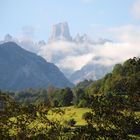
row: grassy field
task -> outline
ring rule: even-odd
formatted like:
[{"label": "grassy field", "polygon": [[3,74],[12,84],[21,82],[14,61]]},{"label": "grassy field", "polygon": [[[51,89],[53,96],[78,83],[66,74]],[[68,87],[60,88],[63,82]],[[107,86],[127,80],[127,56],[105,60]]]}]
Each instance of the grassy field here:
[{"label": "grassy field", "polygon": [[85,125],[86,123],[84,119],[82,119],[83,114],[87,112],[91,112],[91,109],[87,108],[76,108],[73,106],[69,107],[65,107],[61,108],[61,109],[63,113],[58,114],[58,113],[53,112],[55,111],[49,111],[48,114],[48,118],[51,120],[58,120],[62,122],[62,124],[66,121],[67,121],[73,118],[76,122],[76,125]]},{"label": "grassy field", "polygon": [[[65,125],[65,122],[71,120],[69,119],[74,119],[76,122],[75,127],[76,125],[78,126],[82,125],[81,126],[86,124],[86,121],[82,118],[83,114],[85,114],[87,112],[91,112],[91,109],[87,108],[77,108],[73,106],[68,107],[54,108],[50,110],[49,111],[47,115],[47,118],[50,120],[58,121],[62,123],[61,124]],[[139,116],[140,116],[140,112],[136,112],[136,115]],[[44,124],[40,124],[41,126]],[[37,121],[36,123],[38,123]]]},{"label": "grassy field", "polygon": [[[65,125],[65,122],[71,120],[69,119],[74,119],[76,122],[75,126],[85,125],[86,123],[84,119],[82,118],[83,114],[87,112],[91,112],[91,109],[87,108],[77,108],[73,106],[71,106],[69,107],[54,108],[52,109],[48,112],[47,116],[49,120],[60,121],[61,123],[61,124]],[[40,119],[38,119],[34,121],[28,126],[31,130],[34,126],[36,126],[41,129],[47,127],[45,126],[44,125],[44,124],[40,122]],[[11,136],[16,135],[17,131],[16,129],[11,129],[10,128],[9,133]],[[16,122],[18,120],[14,117],[10,119],[12,122]],[[140,136],[131,136],[132,138],[138,140],[136,139],[140,139]],[[137,116],[140,116],[140,112],[136,112]]]},{"label": "grassy field", "polygon": [[[60,121],[62,125],[63,123],[65,126],[65,122],[68,121],[73,118],[76,122],[75,126],[76,125],[85,125],[86,123],[84,119],[82,119],[83,114],[87,112],[89,112],[92,110],[88,108],[76,108],[73,106],[71,106],[69,107],[54,108],[52,109],[48,112],[47,116],[49,120]],[[39,128],[45,128],[46,126],[45,127],[43,123],[40,123],[40,119],[38,119],[32,122],[32,123],[27,126],[31,129],[35,126],[37,126]],[[10,136],[16,135],[17,134],[17,130],[15,129],[9,129],[9,132]],[[14,117],[10,118],[10,120],[11,122],[16,123],[17,121],[18,120]]]}]

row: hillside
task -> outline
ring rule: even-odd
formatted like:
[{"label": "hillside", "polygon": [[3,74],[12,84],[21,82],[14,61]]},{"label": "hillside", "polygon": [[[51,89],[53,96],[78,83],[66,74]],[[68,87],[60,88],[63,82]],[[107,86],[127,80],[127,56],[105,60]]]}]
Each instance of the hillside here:
[{"label": "hillside", "polygon": [[63,73],[52,63],[47,62],[46,60],[39,56],[35,54],[30,52],[23,49],[15,43],[11,42],[8,42],[0,45],[0,89],[5,90],[21,90],[27,88],[46,88],[50,85],[61,88],[62,87],[73,86],[73,84],[68,81],[65,77]]}]

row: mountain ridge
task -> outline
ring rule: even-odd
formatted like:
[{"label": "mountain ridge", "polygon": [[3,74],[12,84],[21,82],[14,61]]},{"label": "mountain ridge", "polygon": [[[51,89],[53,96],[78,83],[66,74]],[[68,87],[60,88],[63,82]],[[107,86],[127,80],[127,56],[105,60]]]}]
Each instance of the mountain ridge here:
[{"label": "mountain ridge", "polygon": [[[108,39],[104,39],[94,40],[90,38],[87,34],[78,34],[74,37],[75,36],[71,36],[69,26],[67,22],[61,22],[52,26],[52,31],[50,36],[47,43],[43,40],[39,41],[40,42],[35,42],[29,39],[20,41],[20,40],[17,39],[12,37],[11,35],[7,34],[3,42],[12,41],[16,42],[19,45],[29,51],[31,51],[43,57],[44,59],[57,65],[69,80],[74,79],[76,78],[70,78],[68,77],[72,77],[78,72],[74,68],[70,68],[69,65],[64,65],[66,64],[70,62],[71,62],[71,58],[72,58],[74,62],[78,63],[76,59],[76,58],[80,58],[80,56],[85,55],[85,56],[91,53],[92,50],[97,47],[101,45],[105,45],[107,43],[112,43],[112,41]],[[80,77],[82,76],[83,77],[82,79],[89,79],[90,75],[92,80],[96,79],[91,72],[88,71],[91,71],[87,69],[86,68],[87,72],[84,70],[84,75],[80,73]],[[81,70],[83,69],[82,67],[86,67],[86,64],[87,66],[89,61],[81,65]],[[98,75],[98,71],[96,71],[97,74],[95,75]],[[79,78],[78,82],[81,79],[81,78]],[[95,53],[93,52],[92,52],[93,54]]]},{"label": "mountain ridge", "polygon": [[17,90],[19,90],[29,88],[46,88],[50,85],[54,86],[59,87],[73,86],[73,84],[69,82],[61,71],[52,63],[47,62],[44,58],[35,54],[25,50],[13,42],[6,42],[8,43],[1,44],[0,47],[0,67],[1,65],[0,74],[1,79],[0,84],[0,89]]}]

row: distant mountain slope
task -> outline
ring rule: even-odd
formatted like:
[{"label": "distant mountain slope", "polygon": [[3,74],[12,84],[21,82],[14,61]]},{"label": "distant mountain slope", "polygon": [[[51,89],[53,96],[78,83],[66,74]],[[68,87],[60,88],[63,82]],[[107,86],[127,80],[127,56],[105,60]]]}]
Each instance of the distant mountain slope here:
[{"label": "distant mountain slope", "polygon": [[[58,66],[59,68],[69,80],[70,75],[72,80],[73,81],[81,81],[85,79],[94,79],[92,80],[98,79],[99,75],[97,70],[95,75],[94,72],[88,70],[88,69],[83,68],[79,71],[83,70],[81,71],[83,72],[75,71],[82,67],[88,65],[89,62],[96,56],[101,56],[98,53],[101,47],[107,44],[114,43],[109,39],[103,39],[105,38],[95,39],[91,38],[88,34],[84,33],[83,34],[79,33],[76,34],[78,35],[71,35],[71,31],[67,22],[61,22],[52,26],[50,36],[47,43],[43,40],[42,40],[38,42],[34,41],[30,38],[19,39],[11,36],[12,35],[7,34],[4,38],[4,40],[0,41],[0,44],[8,42],[16,42],[18,45],[27,50],[35,53],[41,56],[48,61]],[[80,62],[82,58],[84,61]],[[71,76],[74,72],[73,76]],[[79,79],[78,77],[79,74]]]},{"label": "distant mountain slope", "polygon": [[23,49],[15,43],[11,42],[6,42],[8,43],[1,44],[0,47],[0,89],[9,90],[19,90],[27,88],[45,88],[49,85],[52,85],[56,87],[61,87],[72,86],[73,84],[68,81],[63,74],[54,64],[50,63],[49,64],[46,60],[39,56],[33,53],[27,51]]},{"label": "distant mountain slope", "polygon": [[83,67],[79,70],[75,72],[71,75],[69,79],[74,83],[78,83],[86,79],[89,80],[97,80],[101,78],[106,74],[111,71],[113,66],[107,66],[99,64],[89,63]]}]

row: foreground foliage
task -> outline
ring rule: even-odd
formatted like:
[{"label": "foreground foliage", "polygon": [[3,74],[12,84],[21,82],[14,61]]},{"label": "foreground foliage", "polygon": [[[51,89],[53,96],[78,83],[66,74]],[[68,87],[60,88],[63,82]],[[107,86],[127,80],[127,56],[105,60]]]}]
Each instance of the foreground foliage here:
[{"label": "foreground foliage", "polygon": [[[134,136],[139,136],[140,132],[140,116],[136,115],[133,109],[130,105],[121,101],[123,100],[121,96],[93,96],[92,108],[92,112],[87,113],[82,117],[86,120],[87,124],[83,126],[75,126],[76,121],[74,119],[70,119],[65,125],[60,122],[62,121],[49,119],[47,114],[50,108],[44,104],[40,104],[39,106],[32,106],[34,105],[26,106],[22,106],[18,105],[13,101],[11,101],[10,97],[2,93],[1,92],[0,97],[5,97],[2,101],[5,101],[5,110],[1,111],[0,122],[0,139],[11,139],[15,140],[20,139],[24,140],[29,139],[38,139],[53,140],[51,139],[58,140],[81,140],[104,139],[113,139],[120,140],[126,139],[124,140],[130,139]],[[54,109],[55,113],[60,115],[64,115],[64,111],[60,109]]]},{"label": "foreground foliage", "polygon": [[[62,89],[56,89],[51,87],[46,90],[33,90],[29,89],[25,91],[18,93],[12,93],[6,94],[0,91],[0,140],[8,140],[6,139],[15,140],[54,140],[94,140],[98,139],[105,140],[119,140],[140,139],[140,116],[138,112],[140,111],[140,58],[134,58],[128,60],[122,65],[118,64],[114,67],[113,72],[108,74],[103,78],[97,81],[91,81],[86,84],[85,82],[81,83],[79,89],[79,86],[72,89],[68,88]],[[73,117],[63,123],[62,122],[63,117],[61,120],[49,118],[49,114],[50,108],[56,114],[60,115],[58,116],[65,116],[65,111],[58,107],[69,106],[73,105],[76,107],[89,107],[92,111],[88,112],[83,115],[83,119],[86,121],[85,125],[76,125],[76,121]],[[52,107],[57,107],[56,109],[52,109]]]}]

